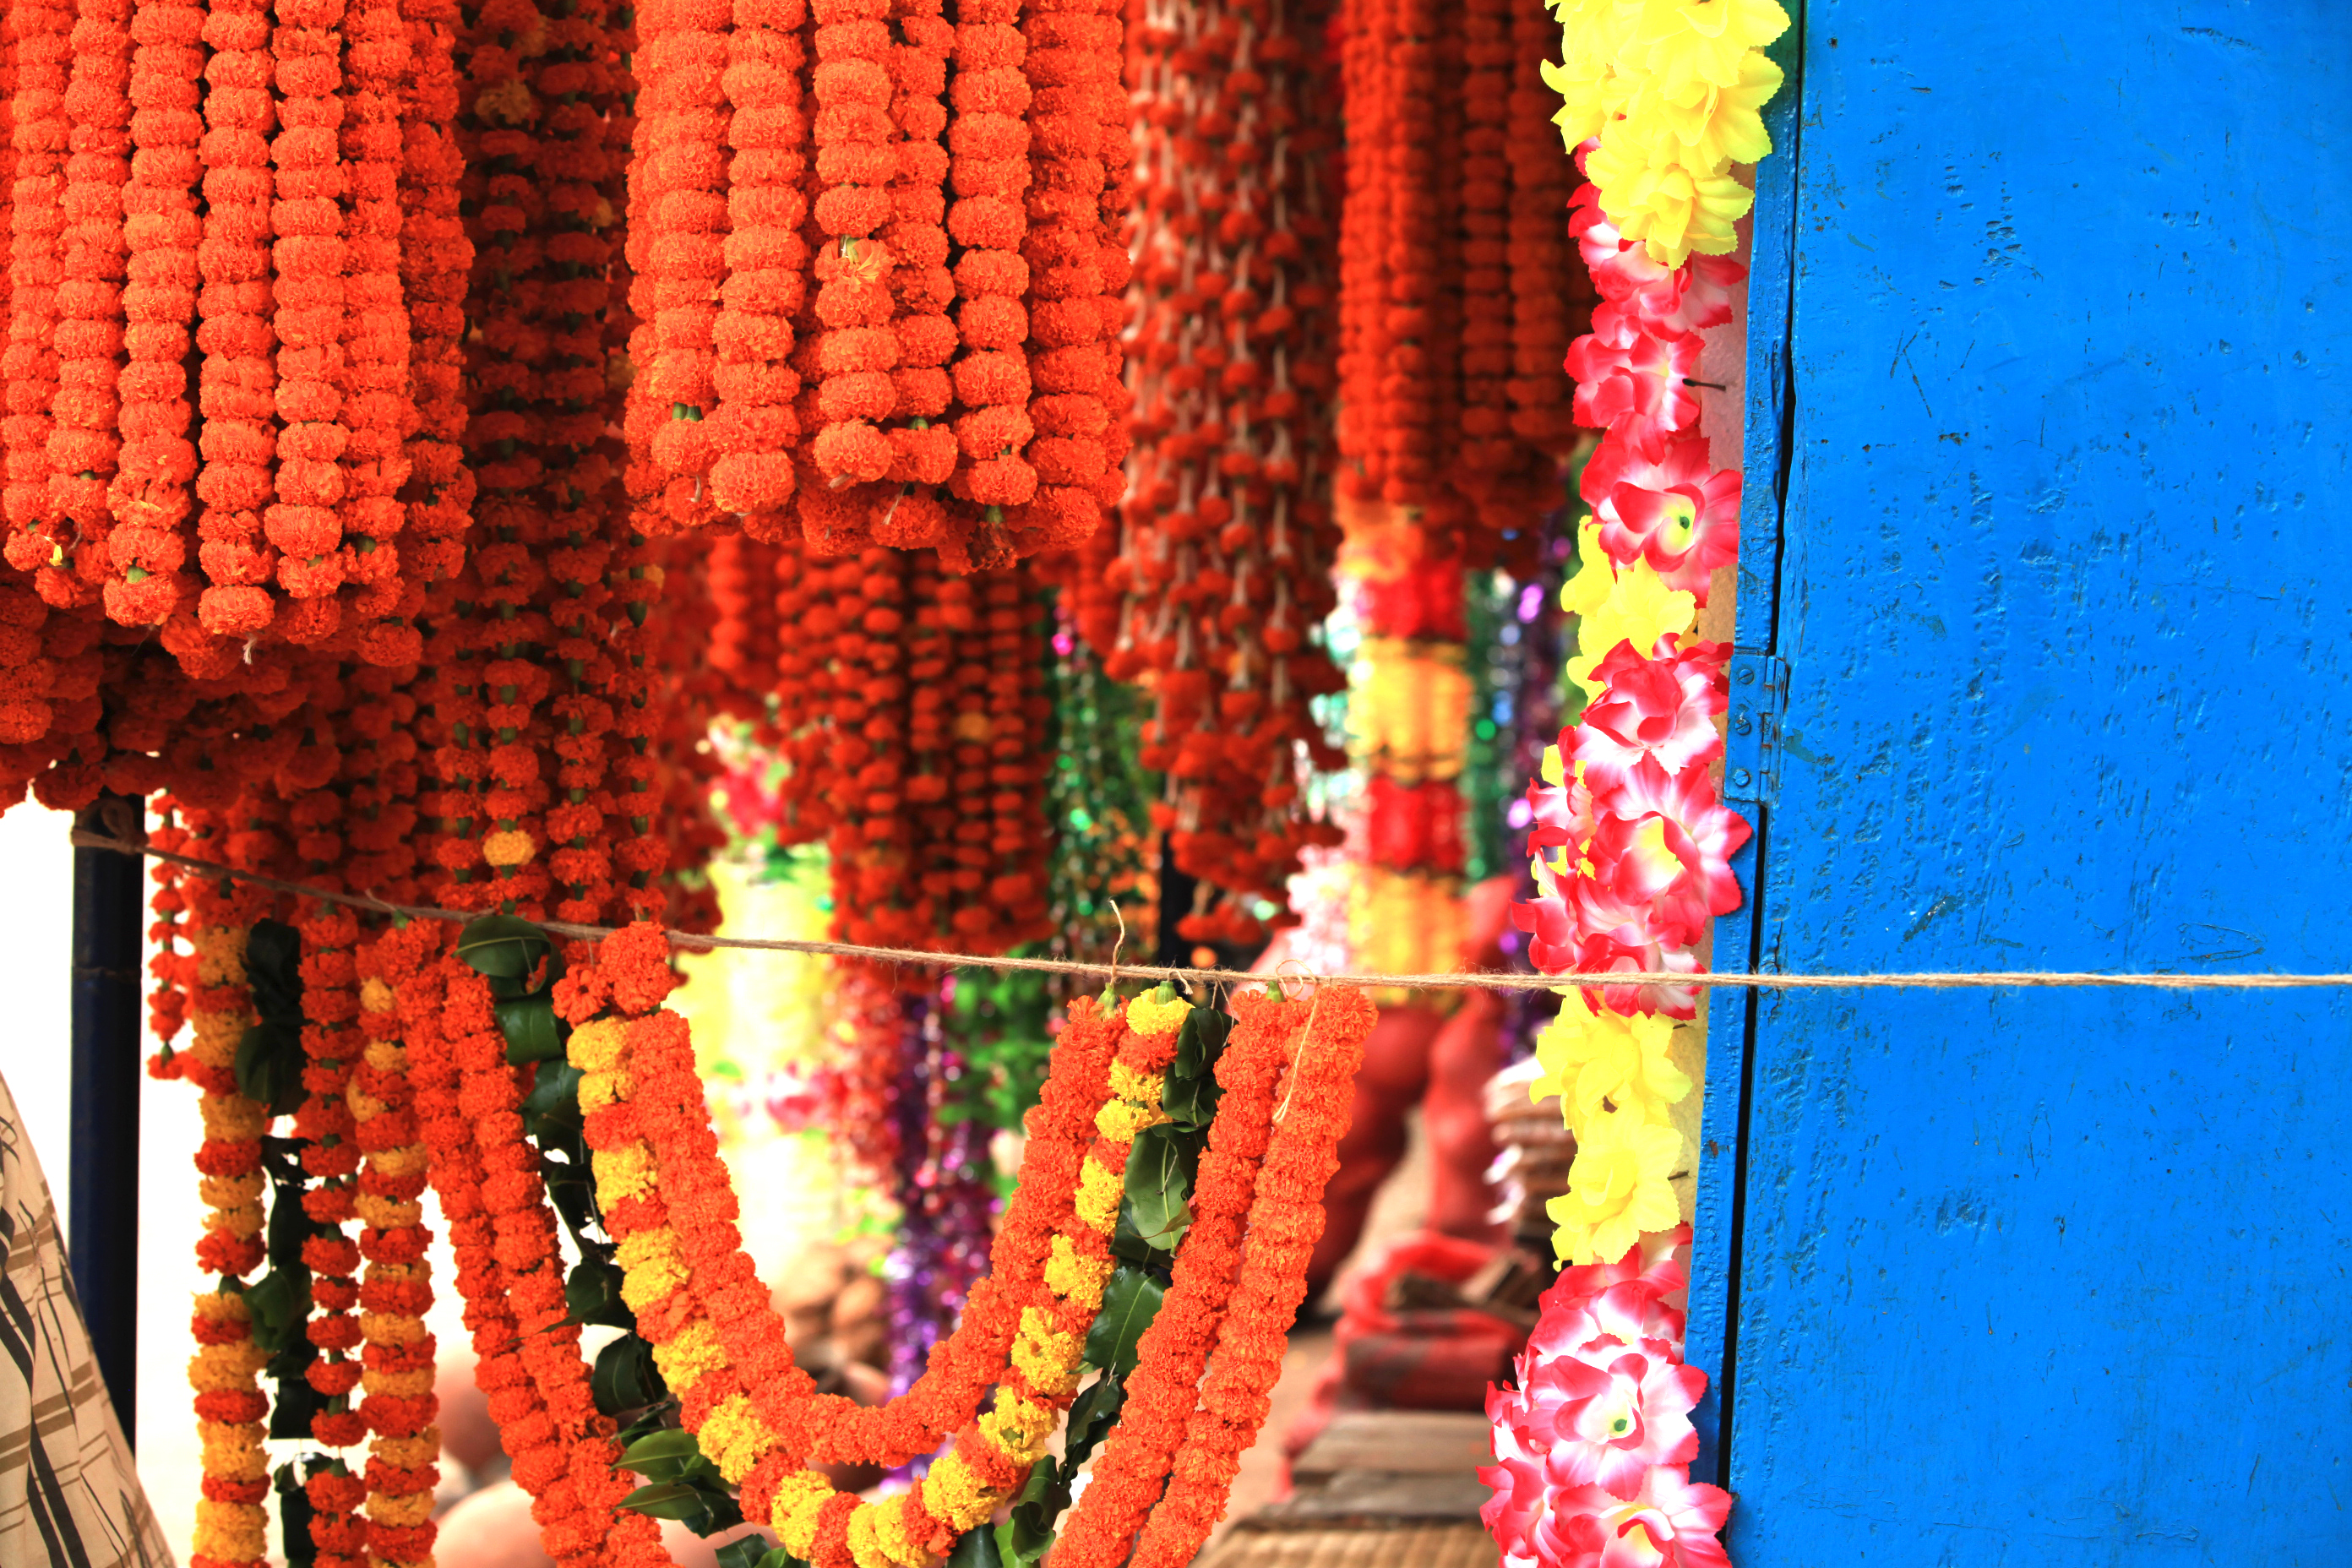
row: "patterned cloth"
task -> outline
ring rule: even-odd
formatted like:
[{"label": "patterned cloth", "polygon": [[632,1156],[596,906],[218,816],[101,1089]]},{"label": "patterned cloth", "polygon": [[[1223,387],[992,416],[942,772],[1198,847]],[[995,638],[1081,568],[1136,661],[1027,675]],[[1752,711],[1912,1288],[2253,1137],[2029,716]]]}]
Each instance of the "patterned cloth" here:
[{"label": "patterned cloth", "polygon": [[149,1505],[95,1359],[68,1272],[53,1205],[39,1164],[5,1079],[0,1079],[0,1568],[173,1568],[173,1560]]}]

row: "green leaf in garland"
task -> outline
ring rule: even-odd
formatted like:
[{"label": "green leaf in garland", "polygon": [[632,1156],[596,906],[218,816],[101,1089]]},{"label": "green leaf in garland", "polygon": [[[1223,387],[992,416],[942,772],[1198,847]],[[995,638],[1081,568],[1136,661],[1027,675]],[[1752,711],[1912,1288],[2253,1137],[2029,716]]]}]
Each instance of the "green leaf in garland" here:
[{"label": "green leaf in garland", "polygon": [[245,959],[247,980],[257,1014],[266,1018],[291,1019],[298,1028],[301,1020],[304,988],[300,973],[301,939],[295,927],[272,920],[261,920],[248,931]]},{"label": "green leaf in garland", "polygon": [[553,951],[553,943],[544,931],[530,921],[513,915],[495,914],[475,920],[464,926],[456,951],[460,960],[491,979],[527,981],[543,959]]},{"label": "green leaf in garland", "polygon": [[744,1521],[739,1504],[725,1492],[684,1482],[670,1482],[640,1487],[621,1500],[619,1506],[654,1518],[679,1521],[698,1535],[706,1537],[720,1532]]},{"label": "green leaf in garland", "polygon": [[1080,1394],[1071,1406],[1065,1433],[1064,1456],[1060,1461],[1042,1460],[1034,1469],[1003,1523],[995,1528],[996,1543],[1005,1568],[1032,1568],[1055,1540],[1054,1527],[1069,1503],[1076,1475],[1108,1433],[1125,1401],[1125,1383],[1104,1375]]},{"label": "green leaf in garland", "polygon": [[1147,1246],[1172,1253],[1192,1221],[1189,1203],[1198,1151],[1184,1130],[1163,1123],[1145,1129],[1135,1138],[1125,1168],[1125,1197],[1131,1204],[1134,1226]]},{"label": "green leaf in garland", "polygon": [[1006,1568],[1000,1552],[995,1530],[984,1522],[960,1537],[946,1562],[946,1568]]},{"label": "green leaf in garland", "polygon": [[534,1142],[564,1141],[580,1132],[583,1125],[576,1094],[583,1076],[580,1069],[559,1058],[541,1061],[532,1088],[520,1107],[526,1132]]},{"label": "green leaf in garland", "polygon": [[714,1553],[718,1568],[758,1568],[772,1556],[782,1553],[787,1562],[798,1562],[772,1542],[765,1537],[755,1532],[747,1534],[719,1546]]},{"label": "green leaf in garland", "polygon": [[1229,1039],[1234,1019],[1216,1006],[1193,1007],[1180,1029],[1177,1055],[1171,1067],[1163,1090],[1163,1108],[1177,1124],[1187,1129],[1206,1129],[1213,1116],[1223,1092],[1213,1072]]},{"label": "green leaf in garland", "polygon": [[1121,1264],[1116,1268],[1105,1289],[1102,1307],[1088,1331],[1084,1351],[1084,1362],[1122,1381],[1137,1365],[1139,1340],[1158,1312],[1165,1295],[1165,1283],[1132,1265]]},{"label": "green leaf in garland", "polygon": [[666,1397],[668,1391],[653,1359],[651,1344],[632,1332],[606,1345],[599,1352],[592,1373],[592,1394],[599,1412],[616,1418],[628,1411],[653,1405]]},{"label": "green leaf in garland", "polygon": [[717,1470],[703,1457],[694,1435],[681,1428],[666,1428],[649,1434],[629,1444],[624,1450],[616,1467],[633,1472],[649,1485],[685,1481],[691,1476],[706,1470],[715,1481]]},{"label": "green leaf in garland", "polygon": [[310,1270],[299,1268],[274,1268],[246,1289],[245,1298],[251,1318],[249,1336],[257,1348],[273,1352],[282,1352],[303,1336],[311,1301]]},{"label": "green leaf in garland", "polygon": [[279,1513],[285,1560],[290,1568],[305,1568],[316,1561],[318,1549],[310,1528],[314,1515],[303,1478],[299,1475],[296,1465],[290,1462],[278,1467],[273,1475],[273,1487],[279,1498]]},{"label": "green leaf in garland", "polygon": [[239,1040],[233,1068],[239,1094],[267,1108],[272,1116],[290,1115],[299,1109],[306,1096],[300,1075],[306,1060],[300,1046],[300,1019],[266,1018],[246,1028]]},{"label": "green leaf in garland", "polygon": [[634,1330],[635,1323],[635,1316],[621,1297],[622,1270],[616,1264],[603,1258],[588,1258],[573,1268],[565,1282],[566,1323],[583,1326],[597,1324]]},{"label": "green leaf in garland", "polygon": [[812,1568],[807,1560],[794,1555],[784,1548],[779,1546],[768,1552],[758,1559],[756,1568]]},{"label": "green leaf in garland", "polygon": [[509,1065],[561,1060],[565,1052],[565,1037],[553,1011],[551,992],[544,989],[493,1002],[494,1011],[506,1043],[505,1055]]}]

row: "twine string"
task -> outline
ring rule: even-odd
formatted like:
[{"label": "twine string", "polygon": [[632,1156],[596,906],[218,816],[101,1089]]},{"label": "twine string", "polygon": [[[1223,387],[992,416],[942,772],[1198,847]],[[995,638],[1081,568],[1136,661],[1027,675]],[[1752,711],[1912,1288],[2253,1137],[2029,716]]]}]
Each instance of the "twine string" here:
[{"label": "twine string", "polygon": [[[1658,984],[1773,990],[2091,988],[2210,990],[2352,988],[2352,973],[2215,973],[2055,972],[1899,973],[1801,974],[1750,973],[1619,971],[1598,973],[1303,973],[1285,976],[1311,984],[1455,990],[1544,991]],[[1263,984],[1272,976],[1257,972],[1108,964],[1054,959],[982,955],[805,940],[728,937],[666,930],[671,946],[693,951],[741,950],[836,956],[916,966],[1038,972],[1157,982]],[[69,836],[73,847],[143,857],[210,876],[384,914],[463,924],[480,918],[483,912],[390,903],[367,893],[355,894],[289,881],[77,828]],[[551,933],[594,942],[617,933],[615,929],[544,919],[532,922]]]}]

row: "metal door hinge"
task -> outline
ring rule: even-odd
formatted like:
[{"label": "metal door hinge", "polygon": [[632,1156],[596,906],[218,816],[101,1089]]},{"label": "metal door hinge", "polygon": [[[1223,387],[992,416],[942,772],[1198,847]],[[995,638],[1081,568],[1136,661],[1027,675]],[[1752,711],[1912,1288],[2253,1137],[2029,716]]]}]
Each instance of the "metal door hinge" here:
[{"label": "metal door hinge", "polygon": [[1788,666],[1775,656],[1735,653],[1728,662],[1729,694],[1724,795],[1727,800],[1771,805],[1776,799],[1782,750],[1780,730],[1788,686]]}]

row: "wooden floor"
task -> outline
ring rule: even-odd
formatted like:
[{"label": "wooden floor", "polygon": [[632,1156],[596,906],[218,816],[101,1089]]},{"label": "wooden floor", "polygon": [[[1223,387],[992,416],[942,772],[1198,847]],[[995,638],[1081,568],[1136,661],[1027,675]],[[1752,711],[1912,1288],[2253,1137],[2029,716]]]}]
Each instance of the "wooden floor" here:
[{"label": "wooden floor", "polygon": [[1488,1423],[1476,1414],[1384,1411],[1340,1414],[1293,1465],[1293,1493],[1246,1516],[1200,1560],[1200,1568],[1496,1568],[1500,1553],[1477,1520],[1477,1510],[1489,1493],[1477,1479],[1476,1467],[1491,1462]]}]

